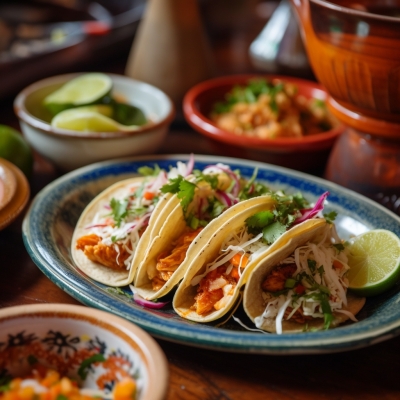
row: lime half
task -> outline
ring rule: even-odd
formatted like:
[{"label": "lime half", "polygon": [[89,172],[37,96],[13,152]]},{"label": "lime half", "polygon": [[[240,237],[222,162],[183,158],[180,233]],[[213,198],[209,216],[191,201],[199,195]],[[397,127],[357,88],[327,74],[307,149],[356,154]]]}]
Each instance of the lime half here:
[{"label": "lime half", "polygon": [[112,80],[108,75],[101,73],[88,73],[73,79],[65,84],[60,88],[46,97],[44,100],[44,105],[55,115],[59,112],[69,108],[92,104],[101,102],[102,99],[110,94],[112,87]]},{"label": "lime half", "polygon": [[110,118],[113,112],[112,107],[104,105],[96,105],[92,106],[87,106],[70,109],[61,112],[52,119],[51,125],[57,128],[76,131],[87,132],[119,132],[128,131],[139,127],[136,126],[125,126]]},{"label": "lime half", "polygon": [[373,296],[381,293],[395,285],[400,277],[400,239],[391,231],[381,229],[377,229],[365,233],[352,239],[349,247],[350,253],[348,259],[350,269],[348,273],[349,287],[352,291],[362,296]]}]

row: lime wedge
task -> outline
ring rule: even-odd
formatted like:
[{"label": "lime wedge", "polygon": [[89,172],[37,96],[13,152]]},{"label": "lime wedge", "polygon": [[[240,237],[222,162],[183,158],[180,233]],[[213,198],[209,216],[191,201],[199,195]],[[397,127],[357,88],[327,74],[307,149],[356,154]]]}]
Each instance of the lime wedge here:
[{"label": "lime wedge", "polygon": [[349,287],[352,291],[362,296],[371,296],[379,294],[394,286],[400,277],[400,239],[394,233],[387,230],[377,229],[365,233],[352,239],[349,247],[350,253],[348,259],[350,269],[348,273]]},{"label": "lime wedge", "polygon": [[65,84],[60,88],[46,97],[43,102],[46,108],[54,115],[64,110],[69,108],[92,104],[101,102],[103,98],[110,94],[112,87],[112,80],[108,75],[101,73],[88,73],[73,79]]},{"label": "lime wedge", "polygon": [[86,132],[108,132],[127,131],[138,128],[135,126],[125,126],[110,118],[113,112],[112,107],[104,105],[95,105],[93,106],[87,106],[70,109],[61,112],[54,117],[51,122],[52,126],[57,128],[77,131]]}]

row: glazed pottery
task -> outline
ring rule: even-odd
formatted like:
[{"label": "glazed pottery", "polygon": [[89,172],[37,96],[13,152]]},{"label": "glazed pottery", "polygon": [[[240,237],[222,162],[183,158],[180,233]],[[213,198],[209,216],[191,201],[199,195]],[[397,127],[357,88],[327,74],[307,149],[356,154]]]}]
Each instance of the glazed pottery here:
[{"label": "glazed pottery", "polygon": [[291,0],[297,12],[310,63],[317,78],[326,88],[329,94],[340,104],[349,110],[375,118],[400,123],[400,19],[399,15],[400,5],[400,0],[391,0],[379,3],[373,0],[362,0],[352,3],[345,0],[334,0],[330,1],[316,0]]},{"label": "glazed pottery", "polygon": [[157,343],[140,328],[121,318],[105,312],[78,305],[56,304],[33,304],[4,308],[0,312],[0,376],[22,377],[28,372],[32,363],[37,362],[77,381],[80,388],[93,395],[98,395],[102,398],[109,398],[117,381],[129,377],[135,379],[137,392],[134,400],[161,400],[165,398],[168,381],[168,372],[166,358]]},{"label": "glazed pottery", "polygon": [[[179,161],[188,162],[190,155],[158,155],[125,160],[108,161],[88,166],[64,175],[53,182],[37,195],[23,223],[23,239],[29,254],[37,266],[54,282],[69,294],[85,304],[117,314],[137,324],[156,337],[177,343],[222,351],[283,355],[306,353],[310,354],[334,352],[367,346],[392,337],[400,333],[400,299],[399,284],[384,294],[368,299],[363,309],[358,315],[358,322],[347,324],[336,329],[315,332],[291,333],[280,335],[250,331],[241,325],[242,322],[247,328],[254,328],[241,307],[236,310],[232,319],[205,324],[196,323],[181,318],[174,312],[170,301],[160,309],[146,308],[132,300],[132,290],[127,286],[117,290],[101,284],[84,275],[73,262],[70,251],[73,231],[80,214],[93,197],[112,183],[136,174],[140,167],[157,165],[161,168],[168,169]],[[275,190],[282,189],[288,194],[301,192],[310,202],[315,202],[323,192],[330,191],[324,213],[337,212],[335,223],[339,234],[344,240],[372,229],[389,229],[400,237],[400,218],[386,208],[367,198],[333,183],[310,175],[260,162],[230,158],[195,155],[195,169],[203,169],[208,165],[219,163],[229,165],[232,170],[237,170],[248,179],[257,171],[257,178]],[[191,356],[191,350],[188,346],[187,357]]]},{"label": "glazed pottery", "polygon": [[278,79],[296,85],[299,95],[309,98],[314,98],[322,100],[327,100],[327,93],[320,84],[307,80],[286,76],[256,74],[258,75],[242,74],[238,75],[223,76],[204,81],[191,88],[186,94],[183,101],[183,111],[186,120],[196,131],[205,136],[216,153],[231,157],[245,158],[269,163],[309,172],[324,168],[331,149],[336,139],[343,132],[344,126],[338,123],[330,130],[316,134],[304,136],[299,138],[287,138],[265,139],[240,135],[218,128],[210,118],[210,113],[215,103],[224,100],[227,93],[236,85],[245,85],[252,79]]},{"label": "glazed pottery", "polygon": [[98,161],[141,154],[151,154],[157,151],[163,142],[175,114],[174,105],[168,96],[161,90],[149,84],[122,75],[108,74],[111,78],[113,83],[113,92],[125,99],[132,105],[139,107],[151,121],[152,123],[125,132],[81,132],[56,128],[50,125],[51,117],[42,105],[44,97],[80,74],[76,73],[55,76],[41,80],[29,86],[19,93],[14,102],[14,110],[19,119],[20,125],[24,136],[32,147],[49,160],[63,172],[71,170]]}]

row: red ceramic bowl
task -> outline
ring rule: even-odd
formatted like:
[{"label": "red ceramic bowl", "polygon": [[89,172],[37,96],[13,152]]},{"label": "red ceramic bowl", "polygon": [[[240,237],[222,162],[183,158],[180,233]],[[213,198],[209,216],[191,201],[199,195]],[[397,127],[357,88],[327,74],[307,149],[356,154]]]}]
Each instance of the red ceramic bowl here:
[{"label": "red ceramic bowl", "polygon": [[214,151],[219,154],[229,156],[256,160],[279,165],[299,170],[311,172],[324,167],[334,142],[344,130],[344,126],[339,124],[329,131],[300,138],[261,139],[242,136],[220,129],[208,117],[215,102],[223,100],[226,93],[235,85],[245,85],[251,79],[257,78],[278,79],[292,83],[297,86],[299,95],[325,100],[329,97],[321,85],[311,81],[285,76],[269,75],[231,75],[212,79],[199,83],[187,92],[183,101],[183,110],[186,121],[199,133],[209,138]]}]

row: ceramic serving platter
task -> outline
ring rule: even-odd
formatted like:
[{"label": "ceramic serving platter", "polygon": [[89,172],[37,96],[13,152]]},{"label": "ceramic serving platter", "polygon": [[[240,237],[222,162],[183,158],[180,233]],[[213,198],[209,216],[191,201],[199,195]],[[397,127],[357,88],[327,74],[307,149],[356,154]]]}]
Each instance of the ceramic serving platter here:
[{"label": "ceramic serving platter", "polygon": [[[114,182],[135,175],[141,166],[152,166],[156,164],[165,169],[176,165],[177,161],[187,161],[190,155],[158,155],[104,162],[90,165],[64,175],[47,186],[36,196],[23,222],[23,237],[25,245],[32,259],[45,275],[66,292],[84,304],[111,312],[137,324],[155,337],[192,346],[208,348],[224,351],[275,354],[300,354],[342,351],[367,346],[390,338],[400,333],[400,284],[382,295],[368,299],[363,309],[358,315],[359,321],[326,331],[279,335],[249,331],[243,328],[237,321],[254,328],[240,306],[235,312],[233,317],[222,325],[212,324],[200,324],[184,320],[175,314],[170,304],[159,310],[144,308],[133,301],[131,292],[128,286],[117,290],[98,283],[85,276],[73,263],[70,251],[71,239],[76,222],[84,208],[96,194]],[[375,228],[388,229],[400,236],[400,218],[382,206],[358,194],[327,181],[313,176],[268,164],[238,159],[195,155],[195,168],[203,169],[206,165],[222,162],[241,171],[242,175],[249,177],[258,169],[258,179],[264,181],[273,189],[282,189],[289,193],[301,191],[310,202],[315,201],[325,190],[330,192],[325,212],[336,211],[338,215],[336,222],[339,234],[345,239]]]}]

